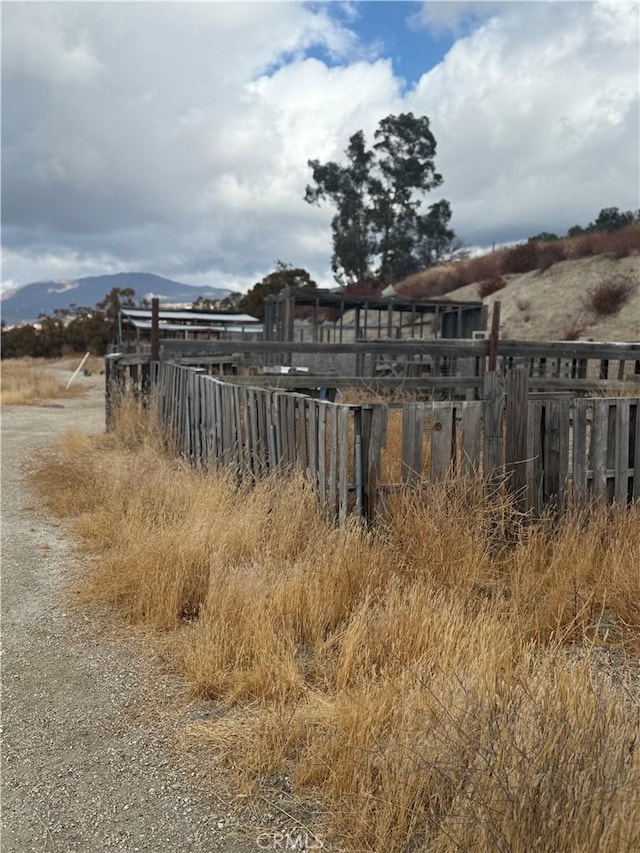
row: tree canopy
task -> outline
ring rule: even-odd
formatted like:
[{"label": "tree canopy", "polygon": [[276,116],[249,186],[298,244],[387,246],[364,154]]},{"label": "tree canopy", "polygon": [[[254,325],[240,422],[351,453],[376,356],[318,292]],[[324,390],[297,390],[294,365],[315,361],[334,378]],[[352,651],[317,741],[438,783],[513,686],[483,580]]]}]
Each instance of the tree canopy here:
[{"label": "tree canopy", "polygon": [[51,315],[40,315],[36,324],[26,324],[8,328],[3,326],[1,334],[2,358],[22,357],[26,356],[50,358],[60,357],[66,353],[84,352],[89,351],[95,355],[104,355],[114,336],[116,319],[121,307],[132,307],[136,304],[135,291],[129,288],[113,288],[94,308],[80,307],[72,304],[68,309],[58,309]]},{"label": "tree canopy", "polygon": [[238,308],[262,320],[264,319],[264,299],[268,296],[275,295],[285,288],[310,287],[317,287],[316,282],[312,280],[308,271],[302,268],[294,268],[289,264],[276,260],[276,270],[266,276],[252,287],[238,302]]},{"label": "tree canopy", "polygon": [[392,283],[414,272],[442,261],[454,245],[455,233],[450,227],[451,207],[448,201],[441,200],[429,206],[426,213],[419,212],[424,195],[442,184],[443,178],[435,169],[436,142],[427,117],[408,113],[388,116],[379,123],[372,148],[368,149],[363,131],[356,132],[350,139],[346,152],[346,165],[310,159],[307,163],[312,170],[313,184],[306,187],[305,200],[312,204],[328,201],[337,208],[332,221],[333,245],[332,268],[337,281],[344,285],[359,283]]},{"label": "tree canopy", "polygon": [[602,232],[614,232],[622,229],[631,224],[640,220],[640,211],[621,211],[616,207],[602,208],[599,214],[595,221],[590,223],[585,227],[578,225],[573,226],[568,229],[567,236],[572,237],[585,233]]}]

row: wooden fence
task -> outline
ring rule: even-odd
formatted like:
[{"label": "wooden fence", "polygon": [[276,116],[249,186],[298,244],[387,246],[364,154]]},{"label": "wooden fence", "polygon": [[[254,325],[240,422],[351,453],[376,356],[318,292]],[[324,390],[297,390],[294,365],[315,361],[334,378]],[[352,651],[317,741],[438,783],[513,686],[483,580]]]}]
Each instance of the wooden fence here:
[{"label": "wooden fence", "polygon": [[241,477],[259,478],[271,472],[302,470],[313,484],[329,518],[344,522],[349,514],[373,519],[388,492],[407,486],[465,476],[480,477],[500,488],[509,489],[522,509],[541,512],[551,504],[560,510],[575,502],[595,497],[626,504],[640,499],[640,397],[555,399],[529,396],[527,372],[523,367],[510,371],[505,380],[496,374],[486,374],[484,401],[415,402],[390,405],[333,403],[290,392],[234,384],[168,361],[147,367],[148,381],[156,385],[159,416],[178,453],[198,464],[230,467]]}]

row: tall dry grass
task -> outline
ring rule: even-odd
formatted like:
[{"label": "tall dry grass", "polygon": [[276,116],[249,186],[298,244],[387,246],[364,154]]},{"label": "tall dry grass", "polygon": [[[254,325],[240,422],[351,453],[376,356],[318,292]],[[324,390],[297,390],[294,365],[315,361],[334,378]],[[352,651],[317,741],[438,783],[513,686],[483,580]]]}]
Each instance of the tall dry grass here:
[{"label": "tall dry grass", "polygon": [[66,384],[54,371],[53,363],[44,359],[25,358],[0,361],[0,405],[37,405],[47,401],[72,397],[83,392],[76,384],[67,389]]},{"label": "tall dry grass", "polygon": [[274,773],[289,773],[297,796],[311,793],[325,801],[334,835],[353,850],[635,851],[640,848],[640,571],[640,509],[600,509],[533,524],[506,506],[489,502],[474,484],[451,483],[395,496],[386,520],[373,530],[353,524],[338,529],[323,522],[310,486],[302,478],[264,480],[252,489],[240,488],[223,474],[202,472],[168,456],[150,414],[124,405],[116,432],[98,438],[71,433],[39,459],[33,475],[51,509],[71,519],[80,542],[97,556],[79,582],[80,601],[115,604],[132,621],[156,630],[197,697],[222,701],[230,712],[191,726],[185,742],[211,750],[211,759],[231,769],[248,788]]},{"label": "tall dry grass", "polygon": [[522,273],[534,270],[545,271],[558,262],[603,254],[620,259],[640,251],[640,223],[635,222],[616,232],[593,232],[552,241],[531,241],[500,249],[488,254],[460,260],[412,274],[395,286],[401,296],[417,299],[438,297],[469,284],[497,281],[504,275]]}]

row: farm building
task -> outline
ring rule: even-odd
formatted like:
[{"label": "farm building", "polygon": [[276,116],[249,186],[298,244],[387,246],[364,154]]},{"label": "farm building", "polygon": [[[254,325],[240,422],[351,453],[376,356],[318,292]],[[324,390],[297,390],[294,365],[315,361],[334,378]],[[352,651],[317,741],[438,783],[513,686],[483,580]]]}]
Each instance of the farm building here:
[{"label": "farm building", "polygon": [[288,288],[265,300],[264,340],[289,342],[336,343],[391,339],[402,340],[456,338],[472,338],[474,333],[486,330],[486,311],[481,301],[459,301],[444,299],[434,299],[415,301],[396,296],[384,297],[354,295],[313,288]]},{"label": "farm building", "polygon": [[[212,312],[207,311],[160,309],[159,314],[159,335],[165,340],[194,341],[239,340],[262,340],[263,326],[257,318],[245,313],[224,311]],[[121,352],[147,353],[150,349],[152,314],[150,309],[122,308],[118,318],[116,346]]]}]

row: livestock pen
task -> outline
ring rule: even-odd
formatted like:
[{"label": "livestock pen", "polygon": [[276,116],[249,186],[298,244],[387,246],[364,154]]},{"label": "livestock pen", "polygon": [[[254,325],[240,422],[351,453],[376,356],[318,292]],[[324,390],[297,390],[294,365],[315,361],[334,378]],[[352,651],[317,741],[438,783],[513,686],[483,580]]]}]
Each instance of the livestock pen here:
[{"label": "livestock pen", "polygon": [[[480,366],[475,377],[425,376],[405,380],[391,377],[359,383],[367,390],[392,385],[432,391],[434,387],[474,390],[474,399],[423,400],[395,402],[333,402],[294,390],[329,384],[336,378],[304,375],[216,377],[208,374],[211,354],[193,353],[181,365],[179,356],[153,363],[141,356],[110,356],[107,360],[107,414],[110,421],[115,388],[152,395],[168,441],[178,453],[200,466],[232,468],[240,478],[258,478],[272,472],[303,471],[313,484],[328,517],[343,523],[349,515],[373,520],[393,490],[449,478],[474,477],[510,493],[521,510],[539,513],[552,506],[558,510],[592,498],[626,504],[640,499],[640,395],[634,395],[637,384],[633,381],[640,345],[599,344],[525,345],[502,341],[499,371],[483,370],[487,341],[435,341],[422,347],[448,349],[436,357],[454,359],[471,347]],[[359,385],[356,377],[338,377],[340,387]],[[590,378],[589,357],[597,361],[597,379]],[[622,396],[578,396],[593,390]],[[219,342],[226,354],[232,342]]]}]

